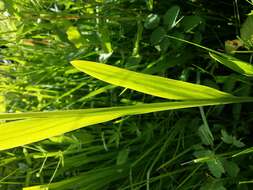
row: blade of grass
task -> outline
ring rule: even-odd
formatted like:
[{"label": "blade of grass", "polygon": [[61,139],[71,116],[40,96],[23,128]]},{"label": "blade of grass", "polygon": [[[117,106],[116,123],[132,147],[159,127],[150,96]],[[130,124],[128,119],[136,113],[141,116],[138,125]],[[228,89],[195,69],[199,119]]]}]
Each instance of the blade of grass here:
[{"label": "blade of grass", "polygon": [[224,65],[233,70],[246,76],[253,76],[253,66],[250,64],[241,60],[237,59],[234,57],[226,55],[220,55],[212,53],[209,53],[210,57],[217,61],[218,62]]},{"label": "blade of grass", "polygon": [[253,75],[253,65],[250,64],[244,61],[238,59],[232,56],[219,52],[209,48],[203,46],[196,43],[192,42],[173,36],[167,35],[167,37],[172,39],[176,40],[193,45],[194,46],[201,48],[209,52],[209,55],[215,60],[229,68],[243,75],[252,77]]},{"label": "blade of grass", "polygon": [[9,120],[9,122],[0,124],[1,129],[0,138],[0,150],[4,150],[16,147],[35,142],[78,129],[83,127],[108,121],[127,115],[131,115],[148,113],[160,111],[194,107],[212,105],[217,105],[242,102],[252,102],[253,98],[243,98],[231,97],[231,98],[200,100],[177,102],[170,102],[146,104],[120,107],[102,108],[82,110],[63,111],[28,113],[18,113],[10,114],[6,113],[0,114],[0,120]]},{"label": "blade of grass", "polygon": [[251,148],[248,148],[233,155],[231,156],[234,157],[235,157],[247,154],[252,154],[253,150],[253,147],[249,147]]},{"label": "blade of grass", "polygon": [[94,77],[112,84],[135,90],[141,92],[160,97],[169,99],[184,100],[205,99],[209,99],[226,98],[233,97],[232,95],[212,88],[201,85],[171,79],[145,74],[135,72],[113,66],[94,62],[77,60],[70,63],[76,67],[76,68]]}]

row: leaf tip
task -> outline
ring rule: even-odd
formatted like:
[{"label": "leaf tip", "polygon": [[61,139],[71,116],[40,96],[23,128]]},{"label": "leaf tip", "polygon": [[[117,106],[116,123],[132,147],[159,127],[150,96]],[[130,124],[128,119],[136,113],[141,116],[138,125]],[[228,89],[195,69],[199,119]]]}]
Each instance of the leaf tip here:
[{"label": "leaf tip", "polygon": [[74,60],[69,62],[74,66],[76,66],[78,64],[79,60]]}]

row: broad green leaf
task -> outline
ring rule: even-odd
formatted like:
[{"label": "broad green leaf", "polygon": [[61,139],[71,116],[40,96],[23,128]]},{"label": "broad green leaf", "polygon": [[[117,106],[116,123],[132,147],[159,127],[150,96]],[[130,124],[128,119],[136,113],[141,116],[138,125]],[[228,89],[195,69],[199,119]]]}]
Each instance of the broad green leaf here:
[{"label": "broad green leaf", "polygon": [[4,150],[16,147],[35,142],[65,133],[87,126],[108,121],[127,115],[132,115],[149,113],[153,112],[186,108],[202,106],[227,104],[232,103],[253,101],[249,98],[236,98],[232,98],[203,100],[199,100],[179,102],[171,102],[144,104],[131,106],[117,107],[76,110],[45,112],[9,113],[4,113],[0,114],[0,121],[8,121],[7,123],[2,122],[0,125],[1,129],[0,138],[0,150]]},{"label": "broad green leaf", "polygon": [[241,74],[248,76],[253,76],[253,65],[252,65],[248,63],[238,59],[232,56],[225,55],[222,55],[224,56],[213,53],[209,53],[210,56],[215,60],[226,66],[231,69]]},{"label": "broad green leaf", "polygon": [[145,93],[156,96],[169,99],[185,100],[204,99],[232,98],[232,95],[212,88],[201,85],[171,79],[145,74],[135,72],[113,66],[95,62],[87,61],[76,60],[71,62],[76,68],[94,77],[112,84],[128,88]]},{"label": "broad green leaf", "polygon": [[167,28],[168,26],[168,29],[171,29],[176,26],[177,20],[179,15],[180,9],[180,7],[178,6],[174,6],[172,7],[169,9],[168,9],[163,18],[164,20],[164,24]]}]

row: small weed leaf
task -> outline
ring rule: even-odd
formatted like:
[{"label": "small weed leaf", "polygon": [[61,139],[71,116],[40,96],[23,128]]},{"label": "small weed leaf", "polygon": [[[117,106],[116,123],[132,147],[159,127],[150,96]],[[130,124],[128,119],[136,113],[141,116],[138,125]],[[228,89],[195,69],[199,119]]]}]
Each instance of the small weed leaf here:
[{"label": "small weed leaf", "polygon": [[225,170],[221,161],[217,156],[215,159],[208,161],[207,162],[208,167],[213,176],[217,177],[215,178],[220,178],[223,173],[225,173]]},{"label": "small weed leaf", "polygon": [[216,178],[220,178],[223,173],[225,173],[225,171],[222,163],[219,157],[215,155],[215,153],[213,151],[209,150],[204,150],[205,149],[197,151],[196,152],[195,150],[194,155],[198,158],[193,161],[196,163],[206,163],[208,167],[208,168],[214,177],[215,176]]},{"label": "small weed leaf", "polygon": [[226,143],[226,144],[230,144],[235,146],[239,148],[244,147],[245,145],[244,143],[239,140],[235,139],[237,138],[233,136],[228,134],[226,131],[222,129],[221,132],[222,138],[221,136],[222,141]]}]

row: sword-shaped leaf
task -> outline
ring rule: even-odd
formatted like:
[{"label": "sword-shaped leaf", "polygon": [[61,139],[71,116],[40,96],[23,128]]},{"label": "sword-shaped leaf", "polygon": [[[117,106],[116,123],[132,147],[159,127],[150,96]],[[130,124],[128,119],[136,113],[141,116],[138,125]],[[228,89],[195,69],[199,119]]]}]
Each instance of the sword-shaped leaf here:
[{"label": "sword-shaped leaf", "polygon": [[71,62],[76,68],[96,78],[115,85],[120,86],[131,89],[148,94],[168,99],[183,100],[209,99],[226,98],[233,97],[232,95],[206,86],[181,81],[172,79],[140,73],[135,72],[109,65],[105,64],[88,61],[75,60]]},{"label": "sword-shaped leaf", "polygon": [[247,98],[229,97],[231,98],[218,99],[198,100],[175,102],[154,103],[120,107],[102,108],[78,110],[58,111],[48,112],[4,113],[0,114],[0,121],[8,121],[8,122],[0,124],[1,131],[0,136],[0,150],[4,150],[16,147],[35,142],[72,131],[83,127],[108,121],[127,115],[132,115],[149,113],[153,112],[186,108],[211,105],[219,105],[232,103],[249,102],[253,102],[252,98]]}]

